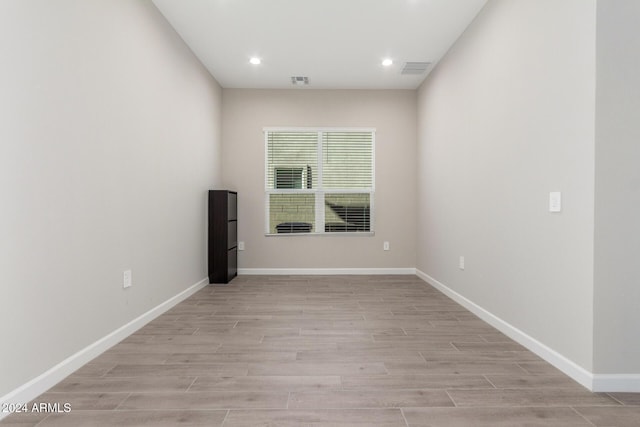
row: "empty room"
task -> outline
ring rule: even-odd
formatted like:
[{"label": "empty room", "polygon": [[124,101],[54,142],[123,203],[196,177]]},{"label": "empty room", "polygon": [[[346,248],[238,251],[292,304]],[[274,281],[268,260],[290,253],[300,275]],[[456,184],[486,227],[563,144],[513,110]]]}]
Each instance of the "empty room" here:
[{"label": "empty room", "polygon": [[640,426],[640,278],[633,258],[640,253],[640,30],[640,1],[623,0],[0,0],[0,426],[186,425],[205,426]]}]

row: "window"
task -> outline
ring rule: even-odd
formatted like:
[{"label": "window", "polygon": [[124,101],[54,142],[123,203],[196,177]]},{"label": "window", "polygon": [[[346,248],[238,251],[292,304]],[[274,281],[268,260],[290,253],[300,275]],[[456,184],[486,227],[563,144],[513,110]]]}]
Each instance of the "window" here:
[{"label": "window", "polygon": [[272,129],[265,129],[265,168],[266,234],[311,233],[315,234],[334,233],[373,233],[374,157],[375,130],[371,129]]}]

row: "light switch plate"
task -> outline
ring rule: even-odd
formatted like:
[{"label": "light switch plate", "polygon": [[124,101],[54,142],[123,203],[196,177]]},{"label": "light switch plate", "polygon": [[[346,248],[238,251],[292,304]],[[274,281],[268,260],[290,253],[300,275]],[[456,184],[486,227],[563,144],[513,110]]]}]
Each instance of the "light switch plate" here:
[{"label": "light switch plate", "polygon": [[549,195],[549,212],[561,212],[562,207],[561,198],[561,192],[550,192]]}]

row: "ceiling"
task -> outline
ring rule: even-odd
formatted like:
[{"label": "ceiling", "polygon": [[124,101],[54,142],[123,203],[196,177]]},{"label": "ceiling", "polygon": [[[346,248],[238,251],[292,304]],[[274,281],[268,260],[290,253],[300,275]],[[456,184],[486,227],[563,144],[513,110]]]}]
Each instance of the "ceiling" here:
[{"label": "ceiling", "polygon": [[[226,88],[388,89],[415,89],[463,32],[484,5],[487,0],[152,0],[156,6],[221,85]],[[425,72],[418,74],[401,74],[405,62],[431,62]],[[308,76],[309,85],[292,85],[291,76]],[[249,64],[250,57],[261,58],[261,65]],[[393,64],[385,67],[381,62],[386,58],[392,59]]]}]

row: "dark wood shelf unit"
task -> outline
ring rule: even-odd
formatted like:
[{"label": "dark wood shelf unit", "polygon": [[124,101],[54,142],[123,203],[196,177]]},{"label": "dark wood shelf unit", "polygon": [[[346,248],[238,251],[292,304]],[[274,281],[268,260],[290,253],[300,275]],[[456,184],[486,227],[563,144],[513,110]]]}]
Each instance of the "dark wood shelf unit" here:
[{"label": "dark wood shelf unit", "polygon": [[208,261],[209,283],[227,283],[237,276],[237,192],[225,190],[209,190],[208,205]]}]

